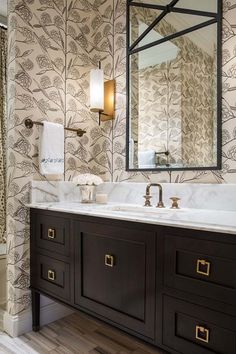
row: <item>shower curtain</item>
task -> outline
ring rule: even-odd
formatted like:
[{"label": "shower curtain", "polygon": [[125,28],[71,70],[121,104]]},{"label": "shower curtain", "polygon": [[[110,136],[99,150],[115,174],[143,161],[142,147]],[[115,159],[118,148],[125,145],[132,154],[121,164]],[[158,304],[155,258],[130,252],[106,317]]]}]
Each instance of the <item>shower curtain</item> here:
[{"label": "shower curtain", "polygon": [[7,29],[0,27],[0,243],[5,242],[6,222],[6,145],[5,147],[6,141],[6,73],[7,51]]}]

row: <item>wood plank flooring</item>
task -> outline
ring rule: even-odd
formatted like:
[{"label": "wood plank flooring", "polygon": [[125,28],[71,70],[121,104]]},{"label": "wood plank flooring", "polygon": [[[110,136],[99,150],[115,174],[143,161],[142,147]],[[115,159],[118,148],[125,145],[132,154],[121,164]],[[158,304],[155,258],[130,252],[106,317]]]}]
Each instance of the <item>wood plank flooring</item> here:
[{"label": "wood plank flooring", "polygon": [[84,354],[86,353],[93,354],[167,354],[168,353],[157,349],[124,333],[90,317],[81,313],[75,313],[69,316],[43,327],[38,333],[31,332],[17,338],[12,338],[4,333],[0,332],[0,353],[3,354],[54,354]]}]

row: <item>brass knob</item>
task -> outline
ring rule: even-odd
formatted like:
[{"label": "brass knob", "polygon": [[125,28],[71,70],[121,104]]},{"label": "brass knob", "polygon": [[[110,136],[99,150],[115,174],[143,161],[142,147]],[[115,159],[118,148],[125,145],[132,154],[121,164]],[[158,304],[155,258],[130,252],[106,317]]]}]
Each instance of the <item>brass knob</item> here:
[{"label": "brass knob", "polygon": [[169,199],[172,200],[172,204],[171,209],[179,209],[178,201],[181,199],[177,197],[173,197]]},{"label": "brass knob", "polygon": [[197,266],[196,271],[197,273],[205,276],[209,276],[210,274],[211,263],[203,259],[198,259],[197,262]]},{"label": "brass knob", "polygon": [[209,339],[210,333],[209,329],[206,328],[202,326],[198,326],[197,324],[196,329],[196,334],[195,336],[197,340],[207,343],[209,343]]},{"label": "brass knob", "polygon": [[55,239],[56,235],[56,230],[54,229],[49,228],[48,231],[48,238],[53,239]]},{"label": "brass knob", "polygon": [[48,270],[48,279],[52,281],[54,281],[56,277],[56,275],[55,271],[51,270]]},{"label": "brass knob", "polygon": [[115,266],[114,265],[114,256],[106,254],[105,257],[105,265],[111,267]]}]

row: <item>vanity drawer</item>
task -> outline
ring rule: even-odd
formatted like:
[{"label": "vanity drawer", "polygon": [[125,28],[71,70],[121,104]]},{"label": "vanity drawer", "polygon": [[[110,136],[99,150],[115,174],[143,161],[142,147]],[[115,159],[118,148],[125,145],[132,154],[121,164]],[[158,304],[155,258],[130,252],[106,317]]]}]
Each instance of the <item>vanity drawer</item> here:
[{"label": "vanity drawer", "polygon": [[35,238],[35,243],[37,248],[45,249],[45,250],[54,252],[62,255],[69,256],[70,246],[70,221],[66,218],[39,214],[31,219],[31,223],[35,224],[33,237]]},{"label": "vanity drawer", "polygon": [[200,295],[233,305],[236,305],[236,245],[206,240],[183,237],[165,235],[165,245],[164,282],[166,286]]},{"label": "vanity drawer", "polygon": [[70,264],[60,261],[54,259],[50,257],[44,256],[39,254],[35,254],[32,261],[31,274],[31,286],[34,288],[39,289],[57,297],[64,300],[70,300]]},{"label": "vanity drawer", "polygon": [[215,353],[220,354],[236,354],[236,318],[199,306],[177,299],[168,296],[164,296],[163,303],[163,344],[184,354],[211,354]]},{"label": "vanity drawer", "polygon": [[79,225],[80,231],[76,247],[76,254],[78,258],[76,262],[76,274],[81,281],[76,283],[75,299],[76,303],[113,321],[141,333],[146,336],[154,338],[154,327],[155,307],[154,303],[155,289],[155,234],[151,232],[146,232],[136,229],[129,229],[107,225],[88,223],[82,223]]}]

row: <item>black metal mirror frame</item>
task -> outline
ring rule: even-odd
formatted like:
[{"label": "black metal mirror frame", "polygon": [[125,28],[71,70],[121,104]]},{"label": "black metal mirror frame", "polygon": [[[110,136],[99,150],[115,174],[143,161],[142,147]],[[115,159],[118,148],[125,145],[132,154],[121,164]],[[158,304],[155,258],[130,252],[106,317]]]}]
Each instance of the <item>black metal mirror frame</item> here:
[{"label": "black metal mirror frame", "polygon": [[[152,172],[159,171],[178,171],[213,170],[220,170],[222,167],[222,0],[217,0],[217,12],[212,12],[200,11],[191,9],[174,7],[176,6],[179,0],[173,0],[167,5],[159,5],[150,3],[141,3],[131,0],[127,0],[126,9],[126,61],[126,89],[127,87],[126,116],[127,121],[126,128],[126,171],[138,171],[143,172],[148,171]],[[165,42],[210,25],[216,23],[217,25],[217,162],[216,166],[200,167],[182,167],[178,168],[172,167],[162,167],[149,169],[129,168],[129,143],[130,121],[130,109],[129,105],[130,99],[130,56],[133,54]],[[154,42],[135,48],[140,41],[170,12],[188,14],[209,17],[211,17],[211,19],[199,24],[167,36]],[[162,10],[161,14],[157,17],[145,31],[136,40],[130,47],[130,7],[134,6],[137,7],[154,9],[157,10]]]}]

